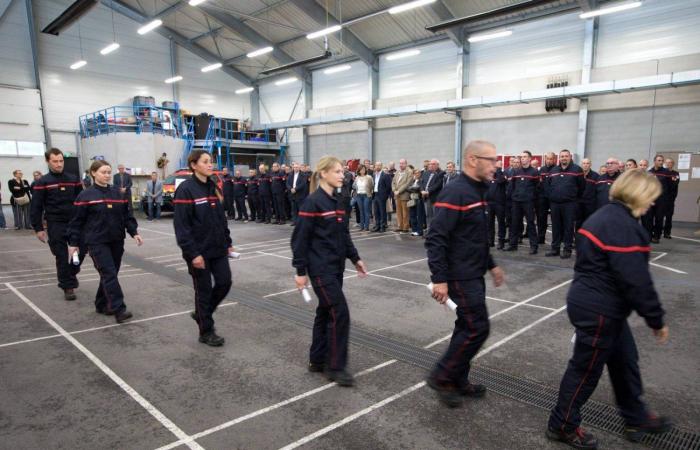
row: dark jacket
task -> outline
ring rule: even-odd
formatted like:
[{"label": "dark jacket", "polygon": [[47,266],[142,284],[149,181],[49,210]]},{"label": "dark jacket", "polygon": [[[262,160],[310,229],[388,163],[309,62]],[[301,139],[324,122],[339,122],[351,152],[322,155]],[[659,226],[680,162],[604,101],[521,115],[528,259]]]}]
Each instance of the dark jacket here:
[{"label": "dark jacket", "polygon": [[234,189],[233,186],[233,178],[230,174],[226,174],[228,175],[222,176],[223,192],[223,194],[225,198],[232,198]]},{"label": "dark jacket", "polygon": [[15,204],[15,198],[20,198],[27,194],[31,200],[32,194],[30,186],[27,180],[22,179],[22,183],[17,182],[15,178],[13,178],[8,181],[8,188],[11,194],[10,199],[11,206]]},{"label": "dark jacket", "polygon": [[[307,176],[303,172],[299,172],[297,178],[297,182],[296,187],[293,186],[294,178],[294,171],[287,175],[287,190],[294,200],[302,200],[308,196],[309,188],[309,181]],[[295,189],[295,193],[291,194],[292,187]]]},{"label": "dark jacket", "polygon": [[[374,196],[381,200],[386,201],[392,193],[392,186],[391,188],[392,179],[391,175],[387,174],[382,171],[379,179],[379,183],[374,183]],[[372,175],[373,181],[375,181],[376,174]]]},{"label": "dark jacket", "polygon": [[123,188],[127,189],[127,192],[131,190],[133,184],[132,179],[130,174],[124,171],[123,177],[121,173],[116,173],[113,177],[113,185],[118,188]]},{"label": "dark jacket", "polygon": [[596,194],[597,182],[600,177],[598,173],[592,170],[589,170],[588,174],[584,174],[585,186],[583,194],[580,199],[580,202],[591,205],[596,205]]},{"label": "dark jacket", "polygon": [[659,200],[664,201],[671,201],[673,193],[673,180],[672,182],[673,174],[667,169],[662,167],[662,168],[657,170],[654,168],[649,169],[649,173],[655,176],[661,184],[663,190]]},{"label": "dark jacket", "polygon": [[259,174],[258,178],[259,194],[265,197],[270,197],[272,194],[271,185],[272,181],[269,173]]},{"label": "dark jacket", "polygon": [[[442,181],[444,177],[444,173],[439,169],[434,172],[432,179],[429,178],[432,172],[428,171],[424,171],[421,175],[420,182],[420,186],[422,191],[428,191],[428,196],[429,200],[433,203],[437,200],[438,195],[442,189],[443,185]],[[427,183],[430,179],[430,184]]]},{"label": "dark jacket", "polygon": [[504,175],[506,182],[506,201],[509,202],[512,200],[513,184],[511,181],[514,173],[516,169],[512,168],[513,167],[509,167],[504,170]]},{"label": "dark jacket", "polygon": [[185,260],[190,261],[200,255],[206,259],[222,257],[226,256],[232,244],[224,209],[216,193],[217,186],[211,179],[204,183],[194,176],[182,182],[177,188],[173,202],[175,211],[174,224],[176,239]]},{"label": "dark jacket", "polygon": [[614,182],[619,176],[620,172],[618,171],[612,176],[607,173],[599,177],[599,178],[596,184],[596,207],[599,208],[608,204],[609,202],[609,191],[611,186]]},{"label": "dark jacket", "polygon": [[245,197],[247,190],[246,186],[248,182],[242,177],[232,177],[231,181],[233,188],[233,197],[236,198]]},{"label": "dark jacket", "polygon": [[459,172],[454,172],[450,175],[445,171],[443,175],[442,184],[443,187],[452,182],[459,176]]},{"label": "dark jacket", "polygon": [[499,168],[495,171],[494,177],[491,181],[488,186],[488,190],[486,198],[488,202],[492,203],[501,204],[505,204],[506,198],[506,186],[507,182],[504,171]]},{"label": "dark jacket", "polygon": [[320,187],[314,192],[310,194],[301,206],[292,236],[291,243],[293,254],[292,264],[296,269],[297,275],[308,275],[312,277],[322,275],[343,273],[345,266],[345,259],[349,258],[354,264],[361,258],[352,242],[348,229],[344,223],[345,212],[342,208],[342,200],[336,196],[329,195]]},{"label": "dark jacket", "polygon": [[610,318],[625,319],[633,310],[646,320],[647,325],[654,329],[662,329],[664,312],[662,308],[649,271],[649,255],[650,251],[648,234],[632,215],[626,206],[614,201],[595,212],[582,226],[578,231],[579,236],[576,240],[577,252],[574,279],[567,297],[567,304],[572,304]]},{"label": "dark jacket", "polygon": [[675,201],[677,197],[680,180],[680,173],[674,170],[670,170],[668,171],[671,175],[671,191],[670,196],[671,200]]},{"label": "dark jacket", "polygon": [[258,177],[256,174],[255,176],[249,177],[246,182],[247,182],[247,187],[246,185],[248,195],[251,196],[257,196],[259,193],[259,182]]},{"label": "dark jacket", "polygon": [[271,173],[271,190],[272,194],[282,194],[285,192],[286,184],[285,178],[286,174],[281,170],[279,171]]},{"label": "dark jacket", "polygon": [[83,191],[82,182],[78,178],[71,174],[64,172],[58,174],[49,172],[37,181],[34,187],[34,194],[30,216],[32,227],[36,232],[43,231],[43,216],[49,222],[69,222],[75,213],[75,208],[74,204],[79,194]]},{"label": "dark jacket", "polygon": [[462,173],[457,179],[451,182],[443,189],[434,205],[434,215],[425,242],[432,282],[441,283],[453,280],[465,280],[483,277],[486,271],[494,268],[495,264],[489,252],[488,227],[486,193],[488,188],[486,184],[472,179]]},{"label": "dark jacket", "polygon": [[530,202],[536,200],[536,192],[539,181],[539,175],[538,170],[532,167],[528,167],[527,169],[520,168],[513,171],[510,183],[511,185],[512,201],[525,202]]},{"label": "dark jacket", "polygon": [[545,165],[540,167],[538,171],[540,176],[540,182],[538,186],[538,195],[540,198],[547,199],[549,198],[549,186],[548,181],[550,174],[551,170],[557,166],[549,166]]},{"label": "dark jacket", "polygon": [[69,245],[77,246],[83,243],[87,245],[100,244],[122,241],[126,238],[125,230],[133,237],[137,234],[137,222],[127,201],[119,191],[119,187],[109,186],[104,187],[94,184],[89,188],[82,191],[77,197],[74,203],[75,207],[75,213],[69,224],[67,233]]},{"label": "dark jacket", "polygon": [[583,171],[577,164],[571,163],[566,169],[560,165],[554,166],[549,173],[547,180],[547,186],[546,191],[550,202],[557,203],[577,202],[583,194],[585,187],[585,180],[583,176]]}]

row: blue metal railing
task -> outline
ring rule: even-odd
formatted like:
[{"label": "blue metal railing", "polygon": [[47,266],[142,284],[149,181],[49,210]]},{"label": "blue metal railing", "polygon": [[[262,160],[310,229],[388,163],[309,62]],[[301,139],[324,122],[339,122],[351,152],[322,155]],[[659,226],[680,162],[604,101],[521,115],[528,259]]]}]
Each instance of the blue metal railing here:
[{"label": "blue metal railing", "polygon": [[184,131],[184,123],[179,110],[175,110],[147,105],[135,105],[131,106],[114,106],[87,114],[79,116],[79,127],[81,137],[86,138],[122,132],[162,134],[177,137],[183,137]]}]

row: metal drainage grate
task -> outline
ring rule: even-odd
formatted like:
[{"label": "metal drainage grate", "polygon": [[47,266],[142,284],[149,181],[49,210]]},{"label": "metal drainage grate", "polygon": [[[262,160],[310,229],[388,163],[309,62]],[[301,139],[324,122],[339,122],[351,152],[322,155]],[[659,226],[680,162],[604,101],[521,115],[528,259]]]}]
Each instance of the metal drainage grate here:
[{"label": "metal drainage grate", "polygon": [[[513,376],[497,370],[479,365],[471,370],[474,381],[488,386],[489,390],[514,400],[546,410],[551,410],[556,403],[558,395],[557,390],[530,380]],[[351,331],[350,342],[360,345],[398,360],[429,370],[441,355],[436,352],[392,339],[354,326]],[[253,309],[271,314],[309,328],[313,326],[314,313],[271,298],[266,299],[241,289],[236,288],[229,298]],[[601,402],[589,400],[582,409],[582,418],[587,425],[618,435],[622,435],[624,424],[615,407]],[[659,435],[646,435],[640,442],[654,448],[664,450],[700,450],[700,434],[673,427],[669,432]],[[186,272],[169,269],[157,263],[126,253],[124,257],[125,262],[132,266],[160,275],[187,286],[191,286],[191,278]]]}]

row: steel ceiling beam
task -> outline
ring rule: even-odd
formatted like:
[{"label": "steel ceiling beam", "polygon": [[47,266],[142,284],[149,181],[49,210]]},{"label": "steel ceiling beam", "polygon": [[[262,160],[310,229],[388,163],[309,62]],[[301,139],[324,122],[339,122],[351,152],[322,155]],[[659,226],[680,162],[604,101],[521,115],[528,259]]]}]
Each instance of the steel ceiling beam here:
[{"label": "steel ceiling beam", "polygon": [[[431,10],[437,15],[440,21],[446,21],[453,20],[454,16],[449,10],[445,4],[443,0],[437,0],[437,1],[429,5]],[[461,48],[463,39],[459,30],[455,29],[449,29],[445,31],[449,37],[457,46]]]}]

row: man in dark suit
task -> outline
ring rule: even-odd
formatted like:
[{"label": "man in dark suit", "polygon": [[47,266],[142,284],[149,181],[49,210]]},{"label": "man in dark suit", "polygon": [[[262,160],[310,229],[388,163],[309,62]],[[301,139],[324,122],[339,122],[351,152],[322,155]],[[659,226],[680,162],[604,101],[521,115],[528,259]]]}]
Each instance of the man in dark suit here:
[{"label": "man in dark suit", "polygon": [[446,165],[446,170],[443,175],[442,182],[442,188],[448,184],[457,178],[459,174],[455,171],[455,162],[449,161]]},{"label": "man in dark suit", "polygon": [[436,158],[429,161],[428,170],[422,173],[420,183],[422,200],[425,208],[426,225],[429,227],[433,217],[433,206],[442,188],[442,180],[444,176],[439,167],[439,162]]},{"label": "man in dark suit", "polygon": [[387,216],[386,205],[392,190],[391,184],[392,180],[390,174],[382,172],[382,163],[378,161],[375,164],[373,177],[374,185],[374,193],[372,202],[374,211],[375,225],[372,231],[377,232],[385,232],[387,227]]},{"label": "man in dark suit", "polygon": [[308,177],[301,170],[299,163],[293,163],[292,166],[293,171],[287,178],[286,185],[287,183],[287,191],[290,193],[292,225],[296,223],[298,212],[301,205],[309,193],[309,184]]},{"label": "man in dark suit", "polygon": [[128,200],[130,206],[131,200],[132,195],[131,190],[133,184],[132,179],[130,174],[125,172],[125,166],[122,164],[118,164],[118,173],[113,176],[113,185],[118,188],[123,197]]}]

